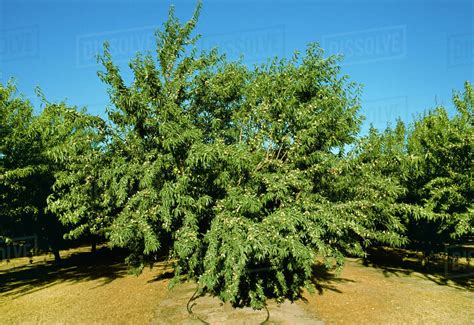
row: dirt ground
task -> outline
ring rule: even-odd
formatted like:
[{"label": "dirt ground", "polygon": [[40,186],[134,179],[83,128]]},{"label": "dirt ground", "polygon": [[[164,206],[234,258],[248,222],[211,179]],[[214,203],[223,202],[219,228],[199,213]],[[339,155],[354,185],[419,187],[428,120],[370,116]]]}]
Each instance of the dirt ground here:
[{"label": "dirt ground", "polygon": [[474,324],[474,293],[471,287],[462,287],[451,282],[439,284],[436,277],[427,276],[421,273],[402,270],[390,270],[364,266],[360,260],[348,259],[344,268],[339,276],[321,283],[322,294],[304,295],[307,300],[306,305],[328,324],[338,323],[349,324]]},{"label": "dirt ground", "polygon": [[64,263],[58,267],[52,264],[53,256],[34,258],[34,263],[30,265],[26,259],[13,260],[10,264],[0,262],[0,324],[147,324],[153,317],[156,307],[167,293],[167,279],[160,280],[160,275],[164,273],[163,264],[151,270],[147,269],[139,276],[128,274],[126,266],[118,259],[112,258],[100,252],[96,258],[90,259],[89,247],[62,252]]},{"label": "dirt ground", "polygon": [[[27,259],[16,259],[8,263],[0,262],[0,324],[162,324],[167,323],[196,324],[203,323],[187,314],[186,304],[194,290],[193,284],[181,284],[171,291],[167,289],[171,271],[165,263],[159,263],[151,270],[147,269],[139,276],[130,275],[121,260],[104,252],[99,252],[92,258],[88,247],[63,252],[64,262],[60,265],[53,265],[51,257],[35,257],[33,264],[29,264]],[[303,299],[294,304],[287,303],[280,306],[270,303],[268,308],[270,312],[269,323],[278,324],[311,324],[323,322],[330,324],[336,323],[359,324],[373,323],[394,324],[406,323],[427,324],[474,324],[474,294],[472,282],[440,281],[439,274],[424,274],[410,268],[395,268],[391,266],[371,264],[365,267],[363,261],[349,258],[341,274],[326,273],[317,278],[319,292],[312,295],[305,293]],[[236,310],[209,297],[196,299],[192,308],[194,315],[210,323],[257,324],[266,319],[266,311]]]},{"label": "dirt ground", "polygon": [[317,318],[315,314],[308,309],[303,304],[286,302],[278,304],[273,301],[268,302],[267,308],[260,310],[254,310],[250,308],[242,308],[234,309],[230,304],[220,302],[217,298],[206,295],[192,300],[189,304],[190,314],[187,309],[188,302],[195,292],[196,285],[192,283],[185,283],[179,285],[168,293],[167,297],[159,304],[151,324],[157,325],[174,324],[187,324],[191,325],[208,324],[283,324],[289,325],[294,324],[324,324],[324,322]]}]

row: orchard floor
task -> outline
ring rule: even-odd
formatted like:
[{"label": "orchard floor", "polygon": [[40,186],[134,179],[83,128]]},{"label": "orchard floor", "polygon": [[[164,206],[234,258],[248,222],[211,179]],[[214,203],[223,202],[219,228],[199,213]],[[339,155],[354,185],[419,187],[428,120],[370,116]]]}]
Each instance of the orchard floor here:
[{"label": "orchard floor", "polygon": [[[62,252],[63,262],[59,265],[53,265],[51,256],[35,257],[31,265],[23,258],[13,260],[9,263],[0,262],[0,324],[156,324],[175,323],[200,324],[198,317],[211,323],[257,324],[267,318],[266,311],[235,310],[210,297],[202,297],[193,301],[194,318],[188,314],[186,304],[194,291],[193,284],[181,284],[171,291],[167,289],[172,270],[164,263],[159,263],[151,270],[147,269],[139,276],[130,275],[120,258],[100,249],[95,255],[89,254],[89,248],[84,247]],[[465,277],[456,282],[443,280],[437,272],[421,272],[410,264],[392,263],[378,260],[365,263],[357,259],[347,259],[347,264],[339,275],[318,270],[315,274],[319,292],[312,295],[305,293],[302,299],[293,304],[287,302],[280,307],[271,302],[268,307],[270,314],[269,323],[302,323],[311,324],[319,322],[357,324],[375,323],[460,324],[474,324],[474,293],[471,279]]]}]

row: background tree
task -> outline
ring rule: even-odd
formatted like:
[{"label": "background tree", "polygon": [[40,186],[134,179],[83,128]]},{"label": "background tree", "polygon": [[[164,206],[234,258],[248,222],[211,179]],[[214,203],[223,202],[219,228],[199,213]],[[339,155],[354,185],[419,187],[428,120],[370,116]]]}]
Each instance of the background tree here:
[{"label": "background tree", "polygon": [[405,229],[409,247],[422,250],[427,258],[431,252],[442,250],[444,244],[468,239],[472,236],[474,219],[472,194],[473,170],[473,113],[472,109],[473,93],[471,84],[466,82],[464,93],[455,92],[453,98],[456,113],[451,118],[444,107],[438,107],[417,118],[407,131],[402,122],[398,122],[395,129],[389,128],[380,133],[372,127],[368,136],[362,139],[354,152],[358,168],[368,167],[373,176],[379,173],[384,177],[384,185],[388,190],[391,184],[395,184],[399,189],[390,206],[397,210]]},{"label": "background tree", "polygon": [[54,171],[55,182],[52,191],[48,198],[48,210],[58,216],[63,225],[68,226],[68,231],[64,237],[68,239],[77,239],[81,238],[89,240],[92,244],[92,250],[95,251],[97,240],[103,240],[107,233],[107,229],[110,224],[110,211],[104,200],[100,174],[107,168],[107,156],[104,150],[106,141],[107,127],[104,121],[98,117],[88,115],[84,110],[80,111],[76,107],[70,108],[62,104],[46,107],[41,117],[45,119],[43,129],[48,134],[49,146],[45,153],[50,160],[60,167]]},{"label": "background tree", "polygon": [[24,235],[25,225],[33,223],[33,216],[37,211],[36,207],[22,202],[22,198],[27,190],[27,186],[31,179],[35,169],[29,165],[32,157],[29,154],[30,148],[28,148],[27,134],[33,118],[32,108],[29,102],[21,98],[15,98],[16,87],[11,82],[6,85],[0,85],[0,123],[1,121],[0,133],[0,236],[9,237]]},{"label": "background tree", "polygon": [[444,107],[438,107],[419,118],[408,132],[408,138],[407,153],[410,160],[410,168],[406,184],[408,191],[407,200],[422,207],[425,212],[417,217],[410,219],[408,223],[410,239],[415,243],[419,242],[423,246],[434,248],[443,244],[459,239],[465,239],[474,234],[473,177],[474,140],[473,127],[473,110],[474,96],[472,85],[466,81],[464,93],[455,92],[453,96],[453,102],[456,109],[454,116],[450,117]]},{"label": "background tree", "polygon": [[56,165],[49,160],[45,152],[54,142],[50,136],[49,132],[59,125],[53,119],[54,115],[50,109],[45,109],[40,116],[34,116],[31,104],[19,97],[14,98],[16,90],[11,82],[5,86],[0,85],[1,136],[0,145],[0,183],[1,193],[0,210],[1,226],[0,235],[7,237],[21,236],[38,234],[40,248],[52,248],[56,261],[60,259],[59,250],[63,244],[63,238],[64,228],[54,215],[48,212],[46,199],[50,195],[52,186],[54,182],[54,172]]},{"label": "background tree", "polygon": [[60,167],[55,170],[54,175],[55,181],[48,199],[48,210],[58,216],[60,221],[69,228],[64,238],[73,239],[84,238],[92,241],[92,249],[95,250],[97,240],[103,239],[107,232],[107,228],[110,223],[110,214],[103,200],[100,173],[107,168],[107,157],[104,151],[107,128],[105,122],[98,117],[88,115],[84,110],[80,111],[76,107],[70,108],[62,104],[45,107],[41,118],[45,119],[44,131],[48,133],[50,143],[44,154],[53,162]]},{"label": "background tree", "polygon": [[[363,237],[357,234],[343,234],[347,238],[353,238],[352,245],[356,247],[362,242],[365,248],[380,244],[398,246],[408,243],[405,234],[405,225],[401,222],[417,210],[402,200],[406,192],[403,181],[406,168],[405,127],[402,121],[398,121],[394,129],[389,127],[382,133],[371,127],[368,135],[357,140],[347,155],[342,157],[336,157],[326,165],[322,178],[320,190],[325,192],[327,197],[331,199],[331,209],[335,209],[334,214],[343,207],[350,218],[357,219],[369,229]],[[359,249],[354,255],[364,255],[364,252]],[[371,239],[371,235],[379,236],[379,239]],[[345,243],[347,239],[338,241]],[[352,250],[346,249],[349,254]]]}]

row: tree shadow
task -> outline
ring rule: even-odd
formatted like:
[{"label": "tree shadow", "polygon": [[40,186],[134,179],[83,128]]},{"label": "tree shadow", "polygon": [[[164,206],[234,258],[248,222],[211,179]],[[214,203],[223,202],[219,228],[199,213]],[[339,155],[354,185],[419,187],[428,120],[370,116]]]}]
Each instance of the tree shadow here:
[{"label": "tree shadow", "polygon": [[459,289],[473,290],[474,288],[472,272],[466,273],[457,273],[447,267],[448,260],[446,256],[434,255],[428,258],[424,258],[422,253],[410,250],[382,247],[373,247],[368,250],[367,257],[363,259],[363,265],[380,269],[385,277],[394,276],[412,275],[416,274],[423,278],[433,281],[439,285],[443,285]]},{"label": "tree shadow", "polygon": [[174,276],[174,269],[173,267],[168,265],[169,264],[156,264],[152,267],[161,271],[158,275],[147,281],[147,283],[151,283],[159,281],[172,279]]},{"label": "tree shadow", "polygon": [[105,285],[116,279],[127,275],[127,267],[123,262],[124,258],[121,251],[113,250],[102,248],[93,253],[87,252],[83,252],[75,253],[68,257],[63,259],[60,263],[48,262],[41,262],[12,268],[0,271],[0,296],[7,296],[17,298],[25,295],[57,284],[66,282],[75,283],[84,281],[99,280],[103,280],[101,285]]},{"label": "tree shadow", "polygon": [[151,279],[146,282],[150,283],[165,280],[172,279],[174,276],[174,271],[164,271],[157,276],[152,279]]},{"label": "tree shadow", "polygon": [[337,284],[352,282],[352,283],[356,281],[349,279],[340,277],[334,270],[329,269],[323,264],[318,263],[313,266],[312,270],[313,276],[311,281],[320,296],[326,291],[331,291],[339,293],[343,293],[337,288]]}]

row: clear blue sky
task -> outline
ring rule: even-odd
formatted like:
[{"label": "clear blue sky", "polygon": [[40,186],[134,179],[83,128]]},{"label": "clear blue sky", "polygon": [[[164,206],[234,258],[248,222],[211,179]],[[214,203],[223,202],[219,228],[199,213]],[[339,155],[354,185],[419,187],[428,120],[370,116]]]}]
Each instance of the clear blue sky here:
[{"label": "clear blue sky", "polygon": [[[204,36],[198,45],[203,48],[218,46],[233,59],[243,53],[247,64],[260,63],[273,56],[291,56],[294,50],[304,50],[309,42],[318,42],[327,50],[327,54],[344,53],[343,72],[364,85],[362,113],[368,117],[364,130],[370,122],[380,128],[400,117],[406,121],[437,104],[443,104],[452,110],[451,97],[453,89],[461,89],[466,80],[473,81],[474,55],[473,1],[462,0],[426,1],[243,1],[204,0],[202,14],[196,31]],[[153,50],[153,30],[161,26],[166,19],[169,5],[174,3],[178,17],[185,21],[191,16],[195,1],[100,1],[43,1],[39,0],[17,1],[0,0],[0,80],[4,82],[13,76],[20,90],[39,109],[39,102],[34,95],[34,87],[40,85],[49,101],[68,99],[68,104],[88,107],[89,112],[103,116],[108,99],[105,88],[96,75],[98,68],[93,58],[105,39],[111,40],[113,54],[121,64],[123,71],[127,71],[127,61],[137,51]]]}]

